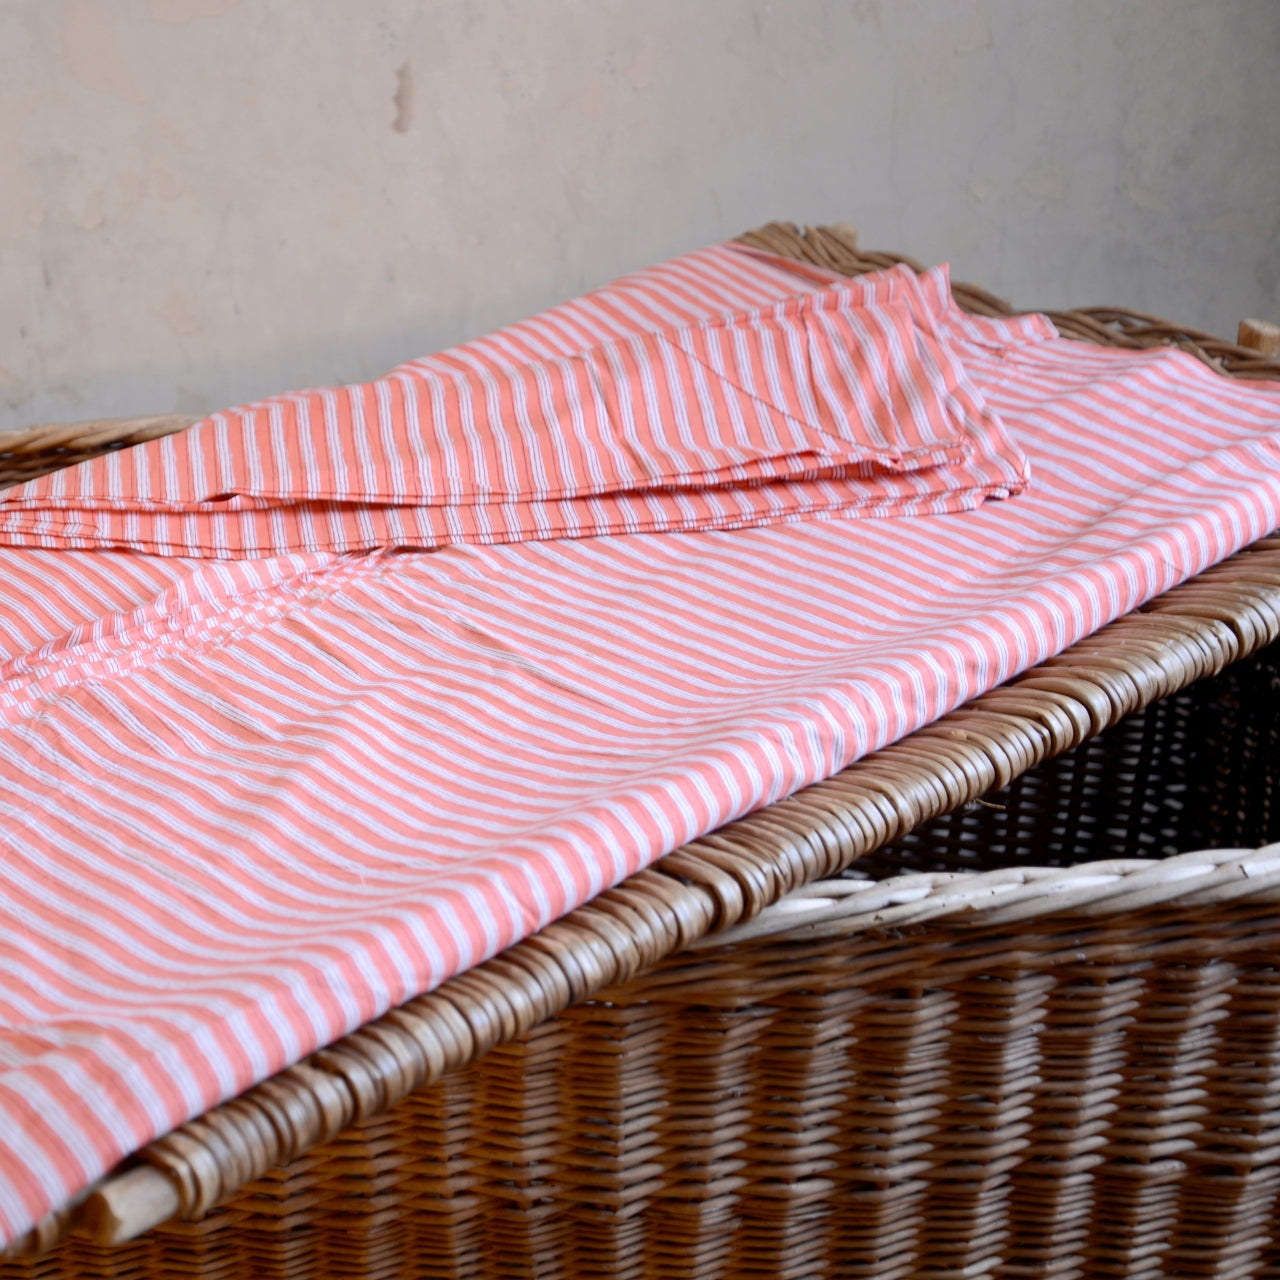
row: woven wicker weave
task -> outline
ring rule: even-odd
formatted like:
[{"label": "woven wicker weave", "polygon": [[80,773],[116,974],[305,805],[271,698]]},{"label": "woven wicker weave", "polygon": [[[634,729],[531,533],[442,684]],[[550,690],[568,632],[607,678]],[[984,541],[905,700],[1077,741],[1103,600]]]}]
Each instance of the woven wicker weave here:
[{"label": "woven wicker weave", "polygon": [[146,442],[185,429],[198,419],[178,414],[130,419],[106,419],[80,423],[35,425],[18,432],[0,432],[0,488],[17,484],[106,453]]},{"label": "woven wicker weave", "polygon": [[[1177,1268],[1196,1274],[1251,1275],[1271,1257],[1280,1136],[1270,1117],[1280,1079],[1280,976],[1269,973],[1280,935],[1274,857],[1070,868],[1046,879],[1020,869],[947,880],[931,869],[1166,852],[1204,841],[1257,844],[1280,835],[1260,794],[1275,796],[1280,700],[1280,539],[1267,539],[1056,658],[836,777],[689,846],[536,936],[153,1145],[137,1170],[112,1178],[81,1206],[46,1220],[21,1247],[32,1253],[54,1245],[73,1219],[82,1227],[45,1255],[0,1263],[0,1276],[807,1275],[1155,1275]],[[753,241],[853,273],[899,259],[858,253],[850,231],[769,227]],[[1116,312],[1055,315],[1061,329],[1117,345],[1146,345],[1170,331]],[[1240,376],[1280,373],[1243,347],[1197,344],[1198,355]],[[839,882],[772,908],[787,893],[873,853],[864,864],[886,884]],[[875,920],[867,894],[916,896],[909,912]],[[767,934],[689,949],[713,928],[761,929]],[[957,298],[977,312],[1009,311],[984,292],[957,285]],[[924,878],[892,879],[900,865],[930,869]]]}]

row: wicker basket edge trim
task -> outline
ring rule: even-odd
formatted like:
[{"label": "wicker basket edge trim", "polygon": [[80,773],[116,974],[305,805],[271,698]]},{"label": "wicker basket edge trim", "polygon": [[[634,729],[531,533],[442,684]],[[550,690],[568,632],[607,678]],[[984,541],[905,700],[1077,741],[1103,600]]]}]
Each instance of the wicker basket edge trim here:
[{"label": "wicker basket edge trim", "polygon": [[1101,917],[1158,907],[1210,907],[1234,900],[1244,886],[1251,900],[1280,902],[1280,843],[1257,849],[1214,849],[1191,852],[1160,860],[1122,859],[1084,863],[1069,867],[1016,866],[988,872],[928,872],[898,876],[888,880],[840,880],[802,885],[749,921],[698,941],[692,950],[766,939],[782,934],[815,937],[894,929],[949,919],[966,920],[987,927],[1051,917]]},{"label": "wicker basket edge trim", "polygon": [[[109,1175],[75,1204],[51,1214],[9,1250],[22,1255],[45,1251],[77,1226],[103,1244],[127,1240],[174,1216],[197,1218],[263,1172],[330,1138],[354,1121],[382,1113],[405,1096],[576,1002],[621,982],[708,934],[750,919],[800,885],[835,873],[923,821],[966,803],[1107,727],[1125,715],[1235,661],[1280,635],[1280,537],[1258,543],[1013,681],[829,779],[689,845],[480,967],[411,1002],[150,1145],[136,1166]],[[829,233],[810,229],[823,264],[838,260],[851,273],[872,268],[848,247],[849,230],[834,238],[847,256],[836,258]]]}]

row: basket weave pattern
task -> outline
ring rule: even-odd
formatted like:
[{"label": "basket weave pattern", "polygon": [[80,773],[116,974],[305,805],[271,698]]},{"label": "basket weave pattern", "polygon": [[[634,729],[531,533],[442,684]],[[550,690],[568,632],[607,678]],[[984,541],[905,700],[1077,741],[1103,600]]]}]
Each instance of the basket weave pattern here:
[{"label": "basket weave pattern", "polygon": [[[1242,873],[1224,874],[1211,904],[1173,892],[1126,912],[1060,911],[1046,890],[1031,931],[967,910],[878,928],[850,909],[842,932],[809,922],[790,931],[782,895],[897,841],[898,849],[866,864],[883,876],[901,866],[983,868],[984,852],[1048,861],[1168,850],[1182,822],[1224,844],[1277,838],[1241,780],[1274,785],[1277,684],[1273,641],[1280,632],[1280,539],[1269,539],[925,730],[821,784],[689,846],[519,946],[155,1144],[144,1156],[187,1218],[112,1247],[73,1234],[48,1256],[0,1263],[0,1276],[547,1275],[1157,1275],[1176,1262],[1197,1274],[1252,1275],[1271,1249],[1269,1217],[1278,1179],[1269,1136],[1280,1038],[1280,994],[1267,968],[1280,930],[1269,890]],[[899,259],[859,253],[848,231],[769,227],[755,242],[854,273]],[[1202,732],[1233,699],[1247,728],[1206,752]],[[765,933],[710,950],[688,948],[708,932],[757,918]],[[110,1199],[97,1196],[79,1219],[110,1240]],[[73,1215],[44,1222],[26,1246],[53,1245]],[[988,294],[955,287],[972,310],[1008,311]]]}]

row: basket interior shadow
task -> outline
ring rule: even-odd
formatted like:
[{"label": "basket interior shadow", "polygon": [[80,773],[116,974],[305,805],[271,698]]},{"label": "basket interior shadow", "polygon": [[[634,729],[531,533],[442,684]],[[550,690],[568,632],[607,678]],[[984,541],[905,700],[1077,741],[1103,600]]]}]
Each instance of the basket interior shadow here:
[{"label": "basket interior shadow", "polygon": [[925,823],[898,841],[857,862],[853,873],[877,878],[914,871],[987,871],[1021,863],[1062,867],[1111,858],[1159,858],[1204,848],[1254,848],[1280,840],[1280,642],[1274,642],[1253,656],[1135,713],[1088,741],[1027,771],[1004,788],[955,811]]}]

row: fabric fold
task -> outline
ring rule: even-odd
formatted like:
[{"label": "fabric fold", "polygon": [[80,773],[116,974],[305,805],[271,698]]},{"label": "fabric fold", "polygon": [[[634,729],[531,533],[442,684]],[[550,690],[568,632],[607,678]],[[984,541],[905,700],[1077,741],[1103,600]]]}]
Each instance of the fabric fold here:
[{"label": "fabric fold", "polygon": [[695,323],[644,329],[578,349],[514,356],[479,341],[401,366],[373,382],[282,395],[209,417],[183,433],[83,464],[0,495],[0,544],[53,547],[113,547],[179,555],[239,558],[303,552],[494,543],[629,532],[736,528],[826,514],[901,515],[963,509],[1020,491],[1028,479],[1025,459],[968,380],[935,321],[951,300],[944,268],[922,280],[905,267],[855,281],[838,281]]},{"label": "fabric fold", "polygon": [[[214,417],[197,431],[11,492],[3,513],[59,547],[53,517],[81,523],[87,536],[233,548],[303,536],[330,542],[407,536],[430,519],[444,536],[540,521],[709,519],[776,500],[779,526],[730,535],[546,540],[405,554],[187,560],[103,551],[0,550],[0,1244],[13,1239],[147,1142],[525,936],[684,843],[835,772],[1055,653],[1280,524],[1280,385],[1227,380],[1182,353],[1103,350],[1057,338],[1045,318],[972,319],[953,306],[943,271],[836,283],[813,269],[726,244],[666,263],[365,388],[309,393]],[[634,489],[559,500],[408,507],[366,496],[426,475],[410,446],[428,450],[426,372],[455,367],[475,414],[532,370],[650,332],[727,380],[741,412],[767,404],[732,459],[718,451],[735,436],[671,435],[669,461],[691,467],[705,449],[730,475],[720,486]],[[885,439],[857,438],[864,475],[736,481],[731,469],[843,447],[841,368],[825,346],[837,283],[855,304],[900,303],[911,312],[913,349],[956,416]],[[1004,415],[1035,462],[1037,481],[1023,498],[945,520],[792,520],[801,499],[860,502],[935,510],[1019,486],[1024,475],[996,415]],[[813,407],[795,410],[768,383],[767,341],[746,316],[796,305],[791,329]],[[969,455],[929,466],[926,453],[963,434]],[[327,467],[342,502],[305,497]],[[898,319],[875,329],[889,354],[905,331]],[[216,518],[183,503],[194,493],[221,499]],[[501,483],[496,447],[483,483]]]}]

